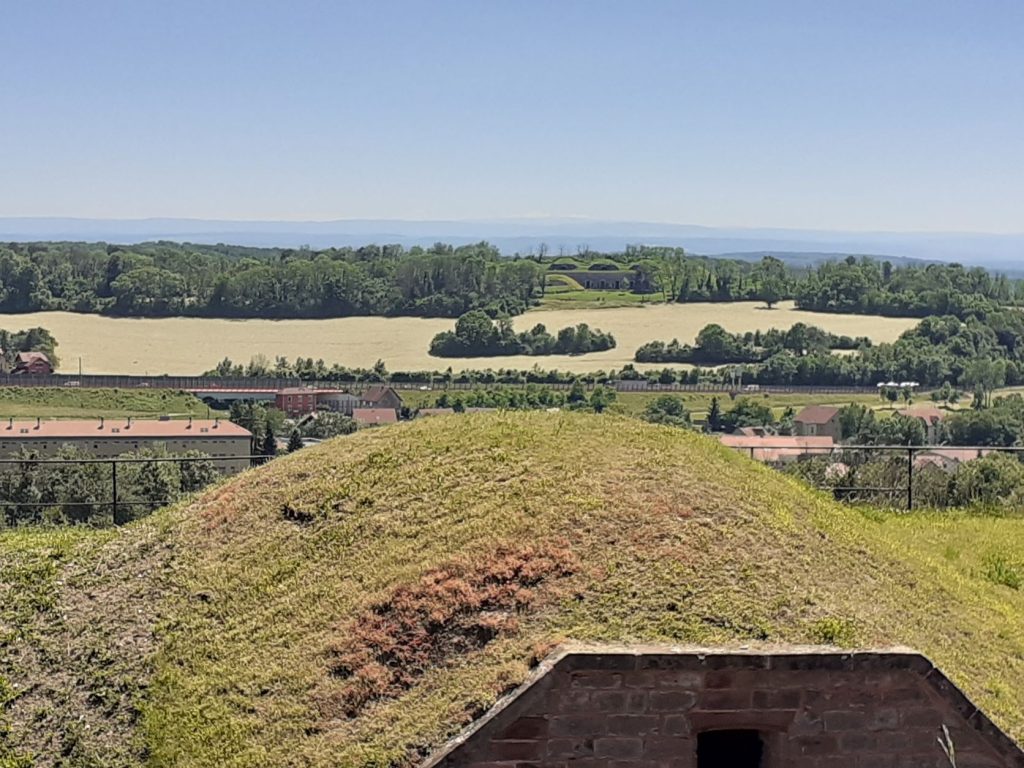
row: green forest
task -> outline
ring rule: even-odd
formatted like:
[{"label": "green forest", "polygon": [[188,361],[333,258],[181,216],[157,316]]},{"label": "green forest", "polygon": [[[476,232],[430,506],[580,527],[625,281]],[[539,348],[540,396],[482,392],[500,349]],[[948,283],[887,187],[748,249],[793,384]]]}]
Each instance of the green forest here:
[{"label": "green forest", "polygon": [[774,355],[788,351],[801,355],[812,353],[828,353],[833,350],[851,350],[871,346],[871,340],[866,337],[855,338],[837,335],[803,323],[797,323],[787,330],[772,329],[738,334],[727,333],[719,324],[709,324],[700,331],[693,345],[684,344],[675,339],[667,343],[656,341],[646,344],[635,352],[635,361],[642,363],[687,363],[717,365],[733,363],[756,363],[765,361]]},{"label": "green forest", "polygon": [[290,249],[157,242],[123,246],[98,243],[41,242],[0,244],[0,313],[58,310],[140,317],[192,316],[238,318],[318,318],[363,315],[400,315],[456,318],[472,310],[483,310],[493,317],[519,314],[543,298],[548,276],[574,272],[626,274],[632,291],[666,301],[689,302],[762,301],[770,306],[787,298],[808,310],[905,316],[952,315],[962,318],[1020,301],[1024,296],[1020,283],[982,269],[952,264],[914,264],[898,267],[885,260],[852,257],[810,268],[792,268],[769,256],[758,262],[692,256],[680,248],[635,246],[620,253],[582,252],[573,257],[505,256],[487,242],[457,247],[439,242],[430,248],[370,245],[358,248]]},{"label": "green forest", "polygon": [[[985,394],[1001,386],[1024,384],[1024,312],[1013,308],[972,315],[965,320],[952,315],[927,317],[892,343],[871,344],[868,340],[837,337],[801,323],[786,332],[774,330],[756,334],[729,334],[716,324],[701,329],[694,345],[656,341],[644,345],[635,353],[637,362],[686,362],[710,365],[735,364],[728,375],[737,375],[742,382],[771,385],[872,386],[884,381],[913,382],[932,388],[948,383]],[[853,350],[851,354],[832,354],[835,349]]]}]

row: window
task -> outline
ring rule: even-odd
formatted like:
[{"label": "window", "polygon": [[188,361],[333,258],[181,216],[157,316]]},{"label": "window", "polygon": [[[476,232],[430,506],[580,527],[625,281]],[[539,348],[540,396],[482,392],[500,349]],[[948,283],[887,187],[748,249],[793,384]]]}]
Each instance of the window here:
[{"label": "window", "polygon": [[717,730],[698,734],[698,768],[761,768],[764,749],[761,734],[755,730]]}]

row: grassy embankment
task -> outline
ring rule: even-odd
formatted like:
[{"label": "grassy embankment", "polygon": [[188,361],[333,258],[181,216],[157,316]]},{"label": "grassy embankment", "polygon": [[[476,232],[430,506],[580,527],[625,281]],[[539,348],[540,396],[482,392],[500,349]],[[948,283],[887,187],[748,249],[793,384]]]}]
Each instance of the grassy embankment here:
[{"label": "grassy embankment", "polygon": [[[530,664],[563,639],[717,644],[810,642],[862,647],[905,643],[926,653],[1018,740],[1024,734],[1024,520],[958,515],[888,515],[845,508],[696,434],[609,416],[531,413],[435,419],[362,433],[286,457],[119,532],[0,533],[0,663],[9,733],[4,750],[41,754],[38,765],[52,765],[55,745],[74,749],[62,765],[124,765],[146,753],[150,766],[337,766],[410,764],[451,735],[527,674]],[[397,652],[402,664],[382,667],[379,660]]]},{"label": "grassy embankment", "polygon": [[639,294],[628,291],[618,291],[586,289],[571,291],[554,291],[548,290],[539,302],[538,309],[593,309],[640,306],[651,304],[665,303],[661,294]]},{"label": "grassy embankment", "polygon": [[[0,387],[0,417],[30,418],[37,417],[46,418],[151,417],[162,415],[207,417],[208,406],[189,393],[163,389],[97,389],[66,387],[59,388],[41,387]],[[209,411],[214,415],[222,415],[218,412]]]}]

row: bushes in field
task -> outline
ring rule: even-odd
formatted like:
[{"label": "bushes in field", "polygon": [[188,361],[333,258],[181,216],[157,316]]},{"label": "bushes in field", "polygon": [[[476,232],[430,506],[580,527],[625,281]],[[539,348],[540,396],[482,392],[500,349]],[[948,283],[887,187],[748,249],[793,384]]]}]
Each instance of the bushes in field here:
[{"label": "bushes in field", "polygon": [[482,311],[473,311],[460,316],[453,330],[436,334],[430,345],[430,354],[439,357],[472,357],[526,355],[581,354],[614,348],[615,340],[611,334],[592,329],[585,323],[559,330],[553,337],[542,323],[527,331],[516,334],[509,318],[500,318],[495,321]]}]

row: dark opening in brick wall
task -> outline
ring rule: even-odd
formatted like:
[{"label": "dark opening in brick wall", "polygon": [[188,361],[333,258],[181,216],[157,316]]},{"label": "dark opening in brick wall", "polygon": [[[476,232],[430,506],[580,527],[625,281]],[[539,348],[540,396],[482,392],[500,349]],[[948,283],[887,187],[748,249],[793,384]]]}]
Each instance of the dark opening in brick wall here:
[{"label": "dark opening in brick wall", "polygon": [[753,730],[717,730],[698,734],[698,768],[761,768],[764,749],[760,732]]},{"label": "dark opening in brick wall", "polygon": [[424,768],[817,768],[949,767],[938,740],[945,726],[953,738],[960,768],[1024,768],[1024,753],[924,657],[904,648],[846,652],[828,648],[715,649],[648,646],[578,646],[564,649],[545,660],[527,682],[425,764]]}]

